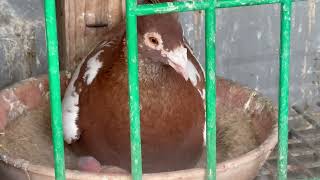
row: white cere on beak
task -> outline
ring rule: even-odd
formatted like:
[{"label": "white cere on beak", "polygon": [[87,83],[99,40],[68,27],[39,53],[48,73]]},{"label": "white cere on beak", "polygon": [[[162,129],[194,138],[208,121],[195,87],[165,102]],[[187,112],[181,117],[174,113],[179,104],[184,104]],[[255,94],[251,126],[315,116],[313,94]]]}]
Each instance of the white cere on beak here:
[{"label": "white cere on beak", "polygon": [[185,80],[190,80],[194,87],[195,86],[196,86],[198,82],[198,79],[200,79],[200,75],[192,62],[188,59],[187,54],[188,49],[183,46],[180,46],[172,51],[166,52],[166,51],[162,54],[166,54],[169,60],[169,65],[171,66],[185,78]]},{"label": "white cere on beak", "polygon": [[165,53],[169,60],[169,65],[172,67],[186,79],[184,80],[188,80],[188,75],[186,71],[186,69],[188,62],[187,53],[187,49],[182,46],[180,46],[172,51],[166,52]]}]

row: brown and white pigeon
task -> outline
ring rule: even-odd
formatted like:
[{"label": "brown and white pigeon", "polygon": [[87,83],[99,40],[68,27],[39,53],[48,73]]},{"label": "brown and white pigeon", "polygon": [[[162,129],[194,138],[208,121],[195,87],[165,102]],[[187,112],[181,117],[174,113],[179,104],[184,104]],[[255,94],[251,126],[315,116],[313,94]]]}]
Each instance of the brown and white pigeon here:
[{"label": "brown and white pigeon", "polygon": [[[204,107],[204,75],[200,64],[194,56],[188,45],[184,40],[182,28],[175,14],[144,16],[138,17],[139,80],[140,84],[141,134],[143,171],[147,173],[177,170],[194,167],[202,152],[204,141],[205,112]],[[131,166],[130,155],[130,140],[128,96],[128,86],[127,55],[125,23],[121,23],[107,34],[97,46],[84,58],[75,71],[65,93],[63,100],[63,116],[64,138],[66,143],[70,144],[74,151],[83,156],[90,156],[90,158],[82,159],[78,162],[97,165],[94,161],[89,160],[95,158],[100,164],[117,166],[130,171]],[[93,170],[85,167],[82,169]]]}]

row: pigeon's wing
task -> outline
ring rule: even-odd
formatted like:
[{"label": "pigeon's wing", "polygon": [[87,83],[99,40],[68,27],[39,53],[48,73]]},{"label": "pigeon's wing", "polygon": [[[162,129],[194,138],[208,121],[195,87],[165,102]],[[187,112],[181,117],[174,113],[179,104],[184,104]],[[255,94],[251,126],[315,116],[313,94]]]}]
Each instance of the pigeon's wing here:
[{"label": "pigeon's wing", "polygon": [[97,45],[80,63],[77,67],[67,88],[63,99],[62,106],[64,137],[65,141],[69,144],[79,139],[81,131],[79,129],[78,122],[77,124],[80,109],[79,104],[80,97],[83,90],[88,88],[91,85],[98,73],[100,68],[102,67],[107,70],[111,68],[114,62],[117,58],[114,57],[115,52],[120,50],[118,48],[122,47],[125,34],[125,22],[121,22],[120,24],[115,27],[111,30],[105,33],[101,38],[101,41]]}]

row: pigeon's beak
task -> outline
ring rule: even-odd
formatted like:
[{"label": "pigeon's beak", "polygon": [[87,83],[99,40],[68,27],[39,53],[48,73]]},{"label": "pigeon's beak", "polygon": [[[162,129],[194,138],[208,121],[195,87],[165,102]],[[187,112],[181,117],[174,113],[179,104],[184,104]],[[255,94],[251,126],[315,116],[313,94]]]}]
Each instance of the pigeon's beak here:
[{"label": "pigeon's beak", "polygon": [[186,81],[188,78],[187,69],[188,59],[187,54],[187,50],[185,47],[181,46],[179,47],[178,47],[172,51],[166,53],[169,60],[168,59],[168,64],[184,77]]}]

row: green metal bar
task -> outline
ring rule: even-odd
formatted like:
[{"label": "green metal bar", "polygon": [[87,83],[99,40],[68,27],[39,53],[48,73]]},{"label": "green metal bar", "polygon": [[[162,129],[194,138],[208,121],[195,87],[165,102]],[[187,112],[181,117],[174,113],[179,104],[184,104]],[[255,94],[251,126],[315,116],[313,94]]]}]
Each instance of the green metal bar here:
[{"label": "green metal bar", "polygon": [[206,142],[207,158],[207,180],[216,180],[216,75],[215,71],[216,65],[215,61],[216,55],[215,39],[216,35],[216,15],[215,10],[216,0],[208,0],[210,6],[205,11],[205,42],[206,48],[205,52],[206,58],[206,132],[206,136],[207,144]]},{"label": "green metal bar", "polygon": [[262,5],[271,4],[280,3],[281,0],[233,0],[235,1],[227,0],[222,0],[217,2],[217,8],[229,8],[234,7],[247,6]]},{"label": "green metal bar", "polygon": [[[183,2],[171,2],[167,3],[149,4],[138,5],[134,10],[134,13],[138,16],[157,14],[161,14],[177,12],[195,11],[208,9],[210,5],[208,1],[185,1]],[[233,1],[229,0],[221,0],[216,2],[216,8],[227,8],[245,6],[263,5],[268,4],[280,3],[280,0],[237,0]]]},{"label": "green metal bar", "polygon": [[[236,0],[234,1],[224,0],[216,2],[216,0],[179,2],[143,5],[137,6],[136,0],[126,0],[126,8],[128,55],[128,76],[129,94],[130,116],[130,129],[131,147],[132,175],[134,180],[140,180],[142,177],[142,167],[141,152],[139,90],[138,65],[137,32],[137,16],[175,12],[179,12],[205,10],[206,46],[206,109],[207,169],[207,179],[212,180],[216,179],[216,90],[215,67],[215,28],[216,22],[215,8],[224,8],[279,3],[281,0]],[[60,81],[57,34],[55,7],[55,0],[45,0],[45,9],[46,31],[48,55],[49,67],[49,76],[51,111],[52,122],[55,168],[55,179],[60,180],[65,180],[64,149],[62,127],[60,92]],[[288,129],[288,116],[289,76],[291,13],[291,0],[282,0],[281,5],[281,37],[279,95],[279,140],[278,179],[283,180],[287,178]]]},{"label": "green metal bar", "polygon": [[[129,73],[136,77],[132,81],[138,84],[137,63],[137,44],[136,29],[132,32],[131,26],[136,28],[136,16],[156,14],[202,10],[206,10],[205,24],[206,22],[206,90],[206,105],[207,109],[206,114],[206,126],[207,132],[206,136],[207,142],[207,178],[210,180],[216,178],[216,110],[215,67],[215,8],[224,8],[279,3],[281,0],[258,0],[254,1],[248,0],[243,0],[229,1],[225,0],[217,2],[214,0],[203,1],[197,2],[192,1],[154,4],[150,5],[137,5],[131,1],[131,7],[129,1],[127,4],[127,23],[131,25],[127,25],[128,39],[128,43]],[[281,43],[280,62],[279,115],[279,146],[278,175],[279,180],[286,179],[287,172],[288,134],[288,111],[289,77],[290,40],[291,6],[291,0],[284,0],[281,3],[281,15],[282,19],[281,28]],[[131,138],[140,141],[136,143],[132,142],[132,151],[137,150],[135,147],[141,148],[140,135],[135,126],[139,128],[139,111],[138,106],[140,102],[132,99],[135,97],[139,100],[138,93],[138,88],[132,84],[129,76],[129,85],[134,87],[131,87],[132,94],[136,93],[136,95],[130,96],[130,100],[131,120],[133,124],[131,124],[131,131],[135,131],[136,134],[132,133]],[[138,156],[132,155],[132,165],[138,165],[137,170],[134,166],[132,170],[137,172],[135,173],[141,175],[141,149],[138,149]],[[132,61],[132,73],[130,70],[130,61]],[[133,39],[129,40],[129,36]],[[135,178],[142,178],[140,176]],[[130,47],[131,45],[136,47]]]},{"label": "green metal bar", "polygon": [[55,0],[45,0],[44,7],[45,5],[45,13],[46,33],[48,60],[49,85],[50,93],[51,115],[51,121],[53,141],[54,151],[53,149],[54,154],[55,166],[55,180],[65,180],[65,173],[64,150],[63,136],[62,123],[61,104],[60,85],[59,62],[58,43],[57,34],[56,17]]},{"label": "green metal bar", "polygon": [[281,40],[280,49],[280,72],[279,87],[280,85],[279,92],[279,100],[278,123],[279,127],[278,140],[279,141],[278,148],[278,180],[287,180],[287,168],[288,146],[288,109],[289,105],[288,101],[289,97],[289,92],[290,62],[290,44],[291,22],[291,8],[292,4],[291,0],[282,0],[281,5],[281,34],[280,36]]},{"label": "green metal bar", "polygon": [[138,65],[138,58],[137,27],[137,16],[135,15],[133,10],[136,8],[137,4],[136,0],[126,0],[126,20],[127,22],[126,27],[126,31],[128,51],[128,81],[129,91],[130,125],[131,151],[131,171],[133,180],[141,180],[142,176],[141,144],[140,129],[140,113],[139,90]]},{"label": "green metal bar", "polygon": [[209,7],[209,5],[208,1],[185,1],[183,2],[172,2],[166,3],[150,4],[138,5],[136,8],[134,13],[138,16],[156,14],[162,14],[176,12],[195,11],[199,10],[203,10]]}]

